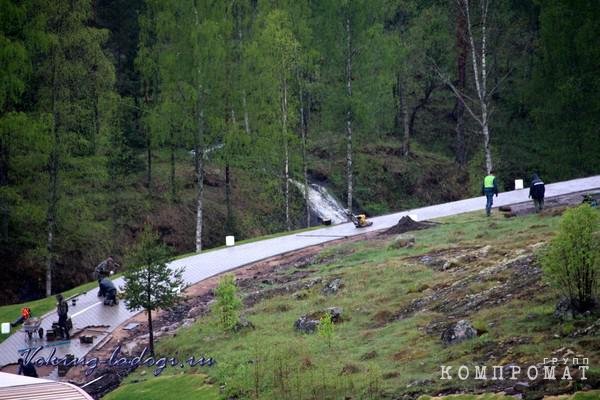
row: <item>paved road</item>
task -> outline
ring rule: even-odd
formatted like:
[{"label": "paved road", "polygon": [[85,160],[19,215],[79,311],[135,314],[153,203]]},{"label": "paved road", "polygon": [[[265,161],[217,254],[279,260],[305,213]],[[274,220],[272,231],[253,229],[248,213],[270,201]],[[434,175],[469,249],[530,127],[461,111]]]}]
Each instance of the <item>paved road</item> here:
[{"label": "paved road", "polygon": [[[374,226],[358,230],[352,224],[348,223],[301,233],[255,242],[203,253],[172,262],[171,267],[185,267],[184,278],[190,285],[217,274],[272,256],[345,237],[390,227],[396,224],[401,216],[408,215],[416,215],[419,220],[430,219],[485,209],[485,197],[477,197],[373,218]],[[96,296],[97,292],[94,290],[80,296],[76,306],[69,309],[75,328],[103,325],[104,332],[97,335],[96,344],[117,327],[136,313],[126,310],[122,301],[117,307],[104,307]],[[46,345],[45,341],[36,340],[26,341],[24,333],[18,331],[0,344],[0,366],[15,362],[18,357],[18,351],[33,346]],[[596,176],[546,185],[546,196],[550,197],[582,191],[600,189],[600,175]],[[37,355],[47,357],[54,348],[58,358],[70,353],[79,358],[84,357],[93,346],[80,344],[78,340],[67,343],[57,343],[40,351]],[[499,198],[494,198],[494,207],[528,201],[528,188],[499,194]],[[56,320],[55,313],[50,313],[44,320],[43,328],[51,327],[52,320]],[[121,286],[124,282],[120,278],[115,280],[116,286]]]}]

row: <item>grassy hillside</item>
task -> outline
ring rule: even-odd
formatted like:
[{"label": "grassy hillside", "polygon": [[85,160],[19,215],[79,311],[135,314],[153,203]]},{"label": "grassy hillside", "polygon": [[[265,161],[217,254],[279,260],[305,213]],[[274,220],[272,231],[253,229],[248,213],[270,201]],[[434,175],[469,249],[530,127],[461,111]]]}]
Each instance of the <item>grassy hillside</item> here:
[{"label": "grassy hillside", "polygon": [[[220,389],[221,398],[273,399],[380,398],[415,398],[424,394],[513,390],[517,381],[467,380],[440,380],[440,365],[453,366],[454,375],[459,365],[518,365],[524,367],[541,363],[545,357],[583,354],[591,361],[586,381],[574,381],[530,382],[519,388],[526,398],[538,398],[542,394],[558,394],[600,387],[600,347],[593,335],[577,335],[578,330],[591,325],[596,320],[591,318],[562,322],[552,315],[559,296],[544,283],[537,259],[543,245],[556,231],[560,217],[538,215],[507,219],[497,216],[488,219],[478,213],[443,219],[437,227],[411,233],[416,242],[413,247],[401,248],[395,236],[380,236],[373,239],[326,248],[312,262],[279,269],[271,279],[253,283],[241,282],[245,295],[251,292],[256,300],[243,312],[256,328],[236,333],[222,333],[211,313],[194,325],[180,330],[176,336],[161,339],[157,350],[163,355],[185,357],[202,354],[214,357],[218,364],[210,368],[167,368],[162,375],[196,374],[201,370],[212,378],[208,381]],[[331,347],[323,336],[302,334],[294,331],[294,321],[301,315],[322,310],[327,307],[343,308],[342,322],[335,325]],[[441,334],[452,322],[467,318],[478,331],[478,337],[458,344],[444,345],[440,339]],[[159,384],[151,374],[138,371],[128,377],[123,391]],[[302,290],[282,290],[275,296],[259,296],[297,279],[307,283]],[[344,286],[334,295],[323,295],[323,286],[336,278],[341,278]],[[116,391],[110,399],[128,398]]]}]

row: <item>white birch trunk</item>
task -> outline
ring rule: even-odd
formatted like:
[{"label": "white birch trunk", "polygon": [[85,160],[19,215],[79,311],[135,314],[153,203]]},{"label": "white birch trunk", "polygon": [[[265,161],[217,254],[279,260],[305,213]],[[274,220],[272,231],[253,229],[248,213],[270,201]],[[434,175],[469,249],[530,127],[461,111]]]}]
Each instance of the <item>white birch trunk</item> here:
[{"label": "white birch trunk", "polygon": [[290,215],[289,208],[290,204],[289,185],[289,148],[287,134],[287,115],[288,111],[287,98],[287,81],[284,77],[282,80],[282,90],[283,88],[281,109],[282,113],[282,124],[284,147],[285,158],[284,163],[285,205],[285,209],[286,229],[291,231]]},{"label": "white birch trunk", "polygon": [[474,78],[481,114],[478,120],[481,127],[484,145],[484,150],[487,174],[489,174],[493,168],[490,141],[491,137],[489,127],[489,106],[487,102],[489,101],[489,95],[487,92],[487,62],[486,57],[487,47],[487,24],[488,0],[481,0],[481,43],[480,66],[477,58],[477,54],[470,15],[470,9],[469,0],[462,0],[465,14],[467,19],[467,30],[471,51]]},{"label": "white birch trunk", "polygon": [[[347,206],[348,210],[352,211],[353,195],[353,175],[352,162],[353,164],[352,155],[352,114],[351,105],[349,104],[346,117],[347,150],[346,156],[347,166]],[[349,103],[352,97],[352,57],[351,34],[351,24],[350,17],[346,17],[346,24],[347,43],[346,53],[346,85],[348,100]]]},{"label": "white birch trunk", "polygon": [[302,150],[303,166],[304,188],[305,209],[306,217],[306,226],[310,228],[310,214],[308,182],[307,161],[306,153],[307,131],[307,122],[305,118],[304,100],[302,87],[300,83],[300,78],[298,77],[299,88],[300,104],[300,124],[301,132]]},{"label": "white birch trunk", "polygon": [[246,93],[244,89],[242,95],[243,96],[242,101],[243,101],[244,121],[244,126],[246,134],[250,134],[249,117],[247,109],[247,106]]}]

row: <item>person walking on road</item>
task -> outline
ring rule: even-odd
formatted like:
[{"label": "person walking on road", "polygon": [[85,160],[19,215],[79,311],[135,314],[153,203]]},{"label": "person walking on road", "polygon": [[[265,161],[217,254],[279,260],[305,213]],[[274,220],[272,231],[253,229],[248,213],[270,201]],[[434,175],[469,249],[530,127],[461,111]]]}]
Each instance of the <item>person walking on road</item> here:
[{"label": "person walking on road", "polygon": [[22,375],[30,377],[34,377],[37,378],[38,376],[37,372],[33,363],[29,362],[25,363],[23,359],[24,358],[19,358],[18,361],[18,375]]},{"label": "person walking on road", "polygon": [[529,194],[529,198],[532,198],[535,206],[536,214],[543,210],[544,205],[545,187],[544,182],[540,179],[538,175],[534,173],[532,177]]},{"label": "person walking on road", "polygon": [[490,171],[490,173],[484,178],[482,188],[482,192],[486,197],[486,215],[489,217],[491,214],[491,210],[493,203],[493,195],[498,196],[498,190],[495,176],[494,175],[494,171]]},{"label": "person walking on road", "polygon": [[68,303],[63,298],[62,294],[56,294],[57,304],[57,313],[59,318],[58,323],[59,327],[61,331],[61,337],[63,338],[70,339],[68,321]]}]

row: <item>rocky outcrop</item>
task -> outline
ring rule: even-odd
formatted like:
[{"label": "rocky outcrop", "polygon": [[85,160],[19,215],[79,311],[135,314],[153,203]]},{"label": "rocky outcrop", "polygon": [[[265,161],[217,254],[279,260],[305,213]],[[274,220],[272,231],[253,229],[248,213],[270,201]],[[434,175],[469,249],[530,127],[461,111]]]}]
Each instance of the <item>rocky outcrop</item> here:
[{"label": "rocky outcrop", "polygon": [[328,313],[330,314],[333,323],[340,323],[342,320],[342,308],[336,307],[330,307],[324,310],[303,315],[294,322],[294,327],[297,331],[308,334],[313,333],[316,331],[322,317]]},{"label": "rocky outcrop", "polygon": [[450,345],[462,342],[466,340],[471,339],[477,337],[477,330],[472,327],[471,323],[467,320],[460,320],[455,324],[446,329],[442,334],[441,337],[442,342],[447,345]]},{"label": "rocky outcrop", "polygon": [[343,287],[344,285],[344,281],[340,278],[336,278],[331,281],[325,285],[326,286],[322,289],[322,293],[326,295],[332,295],[337,293],[339,289]]}]

